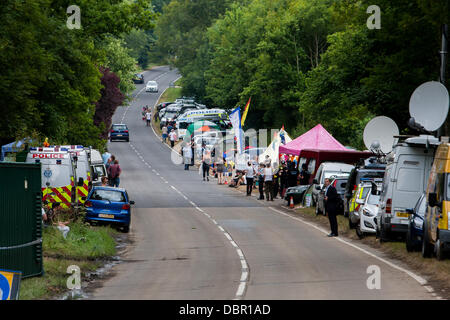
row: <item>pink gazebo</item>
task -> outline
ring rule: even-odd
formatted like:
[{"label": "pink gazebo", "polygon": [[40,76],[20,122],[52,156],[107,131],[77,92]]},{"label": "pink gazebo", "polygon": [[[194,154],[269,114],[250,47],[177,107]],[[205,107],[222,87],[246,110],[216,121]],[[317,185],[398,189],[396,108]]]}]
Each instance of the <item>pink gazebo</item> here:
[{"label": "pink gazebo", "polygon": [[321,124],[319,124],[307,132],[288,143],[279,147],[279,153],[280,153],[298,156],[300,155],[301,150],[308,149],[322,150],[333,151],[351,151],[346,148],[329,133],[326,130]]}]

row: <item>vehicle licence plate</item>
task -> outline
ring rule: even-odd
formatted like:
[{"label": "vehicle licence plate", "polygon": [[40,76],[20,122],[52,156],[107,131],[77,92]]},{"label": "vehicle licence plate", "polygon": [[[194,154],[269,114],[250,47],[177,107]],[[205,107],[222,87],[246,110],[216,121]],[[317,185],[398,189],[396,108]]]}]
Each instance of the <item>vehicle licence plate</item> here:
[{"label": "vehicle licence plate", "polygon": [[121,137],[123,135],[118,135],[116,136]]},{"label": "vehicle licence plate", "polygon": [[397,212],[396,215],[398,217],[404,218],[408,218],[409,217],[408,213],[404,212]]},{"label": "vehicle licence plate", "polygon": [[114,219],[114,215],[104,214],[99,214],[99,217],[104,218],[109,218]]}]

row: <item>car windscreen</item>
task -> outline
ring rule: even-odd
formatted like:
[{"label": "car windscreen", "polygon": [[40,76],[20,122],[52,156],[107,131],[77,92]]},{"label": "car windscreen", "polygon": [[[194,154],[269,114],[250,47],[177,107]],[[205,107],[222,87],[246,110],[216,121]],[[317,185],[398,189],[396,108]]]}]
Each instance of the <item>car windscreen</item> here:
[{"label": "car windscreen", "polygon": [[330,178],[332,176],[344,176],[349,173],[344,172],[334,171],[325,171],[322,177],[321,185],[322,184],[323,184],[325,179],[328,178]]},{"label": "car windscreen", "polygon": [[113,125],[112,129],[115,130],[127,130],[127,127],[124,125]]},{"label": "car windscreen", "polygon": [[379,203],[380,197],[379,195],[374,195],[370,194],[367,200],[367,203],[371,205],[377,205]]},{"label": "car windscreen", "polygon": [[164,117],[168,118],[172,118],[178,113],[174,112],[166,112],[165,114],[164,112]]},{"label": "car windscreen", "polygon": [[153,85],[151,86],[158,84],[154,81],[150,81],[146,84],[149,85]]},{"label": "car windscreen", "polygon": [[96,200],[108,200],[112,202],[125,202],[125,197],[122,191],[109,190],[97,189],[98,190],[94,190],[92,194],[91,199]]}]

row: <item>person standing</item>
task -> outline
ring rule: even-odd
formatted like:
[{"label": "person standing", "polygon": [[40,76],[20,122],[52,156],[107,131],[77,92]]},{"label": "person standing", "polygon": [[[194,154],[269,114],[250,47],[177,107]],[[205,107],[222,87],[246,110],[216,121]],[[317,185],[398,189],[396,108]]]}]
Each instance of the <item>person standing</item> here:
[{"label": "person standing", "polygon": [[279,190],[279,167],[276,167],[276,163],[274,163],[275,170],[273,176],[273,190],[272,195],[273,199],[277,199],[277,195]]},{"label": "person standing", "polygon": [[146,119],[146,125],[149,126],[150,126],[151,122],[152,114],[151,116],[151,111],[149,110],[148,109],[145,115]]},{"label": "person standing", "polygon": [[120,169],[119,161],[116,159],[113,164],[110,165],[108,172],[109,176],[110,186],[115,187],[119,187],[120,181],[121,167]]},{"label": "person standing", "polygon": [[165,124],[162,128],[162,142],[165,143],[168,135],[168,129],[166,125]]},{"label": "person standing", "polygon": [[265,166],[264,163],[260,163],[259,165],[258,172],[258,187],[260,196],[259,196],[258,200],[264,200],[264,170]]},{"label": "person standing", "polygon": [[246,178],[247,192],[247,196],[251,196],[252,191],[253,187],[254,176],[255,172],[254,168],[251,162],[249,161],[248,160],[248,165],[245,172]]},{"label": "person standing", "polygon": [[299,175],[299,172],[297,168],[295,163],[291,161],[289,161],[288,164],[288,171],[289,169],[288,176],[288,186],[291,187],[297,186],[298,179]]},{"label": "person standing", "polygon": [[211,161],[211,155],[209,151],[207,150],[206,149],[203,153],[202,158],[202,163],[203,177],[203,181],[205,181],[205,175],[208,182],[209,180],[209,173]]},{"label": "person standing", "polygon": [[325,190],[325,195],[324,199],[325,201],[325,210],[328,216],[330,222],[330,226],[331,232],[327,237],[334,237],[338,236],[338,226],[337,219],[336,215],[337,211],[338,195],[336,189],[332,186],[329,178],[326,178],[324,182]]},{"label": "person standing", "polygon": [[225,171],[225,160],[222,155],[221,155],[217,157],[216,164],[218,179],[218,184],[221,185],[224,183],[224,179],[223,175]]},{"label": "person standing", "polygon": [[284,198],[286,190],[288,187],[288,170],[286,164],[287,163],[283,160],[281,160],[281,167],[278,173],[279,174],[280,184],[280,194],[281,198]]},{"label": "person standing", "polygon": [[191,159],[193,155],[192,152],[191,146],[189,143],[183,142],[182,155],[183,153],[184,166],[185,164],[184,170],[189,170],[189,166],[191,165]]},{"label": "person standing", "polygon": [[177,136],[175,130],[172,129],[170,133],[169,134],[170,143],[172,148],[173,148],[176,140],[177,140]]},{"label": "person standing", "polygon": [[302,171],[300,173],[300,185],[309,185],[310,174],[309,173],[307,169],[307,165],[305,164],[306,163],[302,164]]},{"label": "person standing", "polygon": [[264,169],[264,184],[266,199],[266,201],[269,201],[269,197],[270,197],[270,201],[273,201],[273,173],[271,165],[269,164],[270,165],[266,165]]}]

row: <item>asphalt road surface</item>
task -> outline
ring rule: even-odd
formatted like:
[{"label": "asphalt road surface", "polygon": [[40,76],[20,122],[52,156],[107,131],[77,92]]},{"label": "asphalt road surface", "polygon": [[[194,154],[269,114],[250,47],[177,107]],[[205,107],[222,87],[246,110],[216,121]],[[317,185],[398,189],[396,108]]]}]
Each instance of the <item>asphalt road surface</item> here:
[{"label": "asphalt road surface", "polygon": [[[225,186],[218,186],[215,180],[204,182],[196,170],[184,171],[183,165],[174,164],[172,151],[160,141],[150,127],[146,127],[141,115],[143,105],[154,106],[163,90],[173,81],[179,77],[176,70],[171,70],[167,67],[157,67],[145,73],[145,81],[158,80],[160,93],[148,93],[143,89],[145,84],[137,85],[135,99],[129,107],[118,108],[112,123],[126,123],[130,131],[130,142],[109,142],[109,151],[117,157],[123,170],[120,187],[125,187],[136,204],[133,211],[130,235],[135,242],[125,255],[124,261],[113,268],[114,275],[92,294],[94,299],[336,299],[430,299],[434,298],[414,275],[409,274],[397,265],[373,256],[358,243],[359,249],[339,239],[326,237],[325,231],[316,228],[283,211],[279,202],[260,201]],[[366,271],[370,265],[380,269],[380,289],[369,289],[367,283],[376,285],[373,274]]]}]

